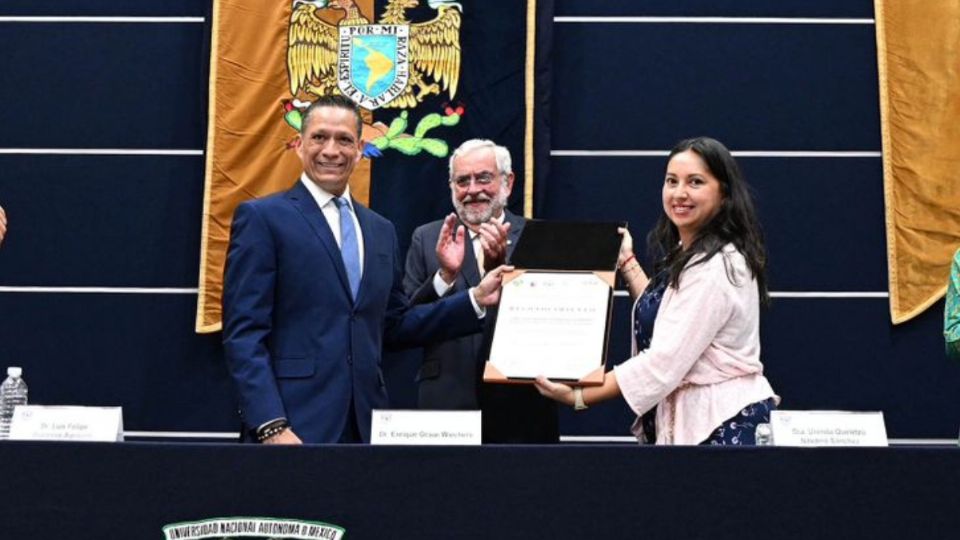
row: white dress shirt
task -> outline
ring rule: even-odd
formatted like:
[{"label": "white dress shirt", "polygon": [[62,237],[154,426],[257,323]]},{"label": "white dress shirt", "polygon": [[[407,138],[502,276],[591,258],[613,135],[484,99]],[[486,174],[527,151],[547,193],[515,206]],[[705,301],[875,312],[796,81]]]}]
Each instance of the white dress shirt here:
[{"label": "white dress shirt", "polygon": [[[335,196],[319,187],[303,172],[300,180],[311,194],[322,212],[333,234],[338,246],[341,247],[340,216],[340,211],[334,200]],[[350,194],[349,186],[348,184],[342,196],[349,204],[358,242],[360,268],[362,278],[364,256],[364,245],[362,232]]]}]

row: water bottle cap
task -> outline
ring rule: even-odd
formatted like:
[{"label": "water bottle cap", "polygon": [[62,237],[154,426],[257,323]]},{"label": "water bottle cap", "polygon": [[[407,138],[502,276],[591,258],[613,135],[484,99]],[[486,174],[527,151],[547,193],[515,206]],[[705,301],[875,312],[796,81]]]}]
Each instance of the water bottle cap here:
[{"label": "water bottle cap", "polygon": [[22,368],[20,367],[8,367],[7,370],[7,375],[10,377],[16,378],[20,378],[22,374]]}]

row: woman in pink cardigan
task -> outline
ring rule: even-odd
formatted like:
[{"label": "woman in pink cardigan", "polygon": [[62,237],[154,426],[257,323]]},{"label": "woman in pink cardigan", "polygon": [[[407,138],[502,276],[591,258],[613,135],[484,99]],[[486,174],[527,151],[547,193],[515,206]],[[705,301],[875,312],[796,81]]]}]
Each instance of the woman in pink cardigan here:
[{"label": "woman in pink cardigan", "polygon": [[634,302],[634,356],[607,373],[602,387],[574,388],[539,377],[535,385],[543,395],[579,409],[621,395],[639,416],[632,429],[640,440],[660,444],[754,445],[756,424],[766,422],[779,400],[764,375],[760,360],[759,307],[768,301],[763,237],[749,191],[730,152],[722,143],[706,137],[681,141],[670,153],[662,191],[663,213],[647,239],[656,262],[653,278],[648,278],[636,260],[630,235],[625,229],[618,264]]}]

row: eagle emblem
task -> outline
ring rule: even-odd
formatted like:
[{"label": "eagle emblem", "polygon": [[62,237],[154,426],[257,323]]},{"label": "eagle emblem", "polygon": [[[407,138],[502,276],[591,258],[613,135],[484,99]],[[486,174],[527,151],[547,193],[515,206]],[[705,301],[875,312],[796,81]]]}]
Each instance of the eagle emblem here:
[{"label": "eagle emblem", "polygon": [[435,17],[427,22],[410,22],[405,11],[419,6],[419,0],[388,0],[379,21],[374,23],[360,11],[354,0],[294,0],[288,32],[287,64],[291,95],[298,100],[339,91],[367,109],[390,108],[413,109],[428,96],[446,92],[451,101],[456,94],[460,71],[461,53],[459,38],[463,6],[450,0],[428,0],[429,6],[437,11]]}]

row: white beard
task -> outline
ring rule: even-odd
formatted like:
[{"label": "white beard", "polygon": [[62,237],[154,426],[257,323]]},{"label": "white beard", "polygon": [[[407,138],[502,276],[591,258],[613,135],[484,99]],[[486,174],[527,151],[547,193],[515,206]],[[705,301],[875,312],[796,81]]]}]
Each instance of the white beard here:
[{"label": "white beard", "polygon": [[464,203],[469,201],[462,202],[452,195],[452,201],[455,209],[461,220],[470,225],[477,225],[488,222],[496,215],[500,215],[504,208],[506,207],[509,194],[507,191],[507,185],[505,181],[496,197],[492,199],[487,199],[486,195],[481,195],[469,202],[479,200],[483,201],[490,200],[489,206],[483,210],[471,210],[466,207]]}]

